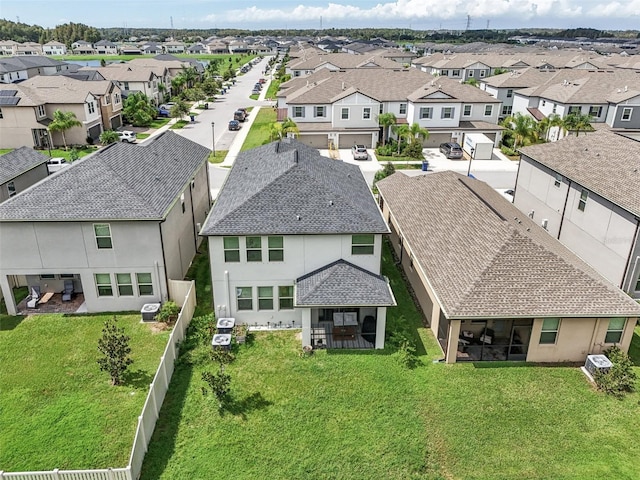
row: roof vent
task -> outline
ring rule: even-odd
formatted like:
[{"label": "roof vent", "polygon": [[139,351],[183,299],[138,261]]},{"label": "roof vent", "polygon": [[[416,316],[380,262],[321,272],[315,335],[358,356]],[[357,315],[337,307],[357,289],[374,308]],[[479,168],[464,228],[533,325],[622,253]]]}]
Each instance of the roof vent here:
[{"label": "roof vent", "polygon": [[301,216],[300,215],[296,215],[296,217],[298,221],[301,220]]},{"label": "roof vent", "polygon": [[543,227],[546,231],[548,228],[548,219],[542,219],[541,223],[542,229]]},{"label": "roof vent", "polygon": [[330,206],[333,206],[334,202],[333,204],[333,200],[330,200],[329,203]]}]

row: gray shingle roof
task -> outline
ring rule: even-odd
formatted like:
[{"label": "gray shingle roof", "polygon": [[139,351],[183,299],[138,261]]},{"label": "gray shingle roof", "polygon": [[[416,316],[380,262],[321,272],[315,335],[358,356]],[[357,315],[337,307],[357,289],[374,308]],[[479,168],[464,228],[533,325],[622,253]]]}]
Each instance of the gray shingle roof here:
[{"label": "gray shingle roof", "polygon": [[41,154],[28,147],[22,147],[0,156],[0,184],[3,184],[36,167],[48,161],[48,157]]},{"label": "gray shingle roof", "polygon": [[147,144],[142,145],[117,143],[82,159],[15,196],[0,205],[0,221],[70,221],[93,220],[161,220],[200,166],[207,160],[210,151],[206,148],[172,132],[166,132]]},{"label": "gray shingle roof", "polygon": [[392,306],[396,303],[387,280],[382,276],[374,274],[362,268],[343,260],[339,260],[301,277],[296,280],[296,290],[295,303],[296,307],[307,306]]},{"label": "gray shingle roof", "polygon": [[570,135],[557,142],[529,146],[521,149],[522,154],[528,157],[586,188],[630,212],[640,217],[640,142],[628,138],[605,130],[600,130],[578,136]]},{"label": "gray shingle roof", "polygon": [[236,160],[201,231],[203,235],[294,234],[387,233],[388,229],[363,176],[358,167],[321,156],[317,150],[294,140],[287,139],[243,152]]},{"label": "gray shingle roof", "polygon": [[391,212],[393,223],[404,238],[414,257],[414,265],[423,271],[448,318],[553,317],[557,316],[588,317],[640,316],[640,306],[599,274],[486,184],[452,172],[441,172],[414,177],[397,173],[377,183],[378,188]]}]

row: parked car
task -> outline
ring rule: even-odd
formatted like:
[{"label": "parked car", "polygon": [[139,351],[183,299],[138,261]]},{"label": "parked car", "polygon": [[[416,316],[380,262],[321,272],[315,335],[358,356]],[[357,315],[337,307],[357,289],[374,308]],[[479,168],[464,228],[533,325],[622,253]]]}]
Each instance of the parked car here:
[{"label": "parked car", "polygon": [[62,169],[62,168],[70,166],[70,165],[64,158],[60,157],[55,157],[48,160],[47,164],[47,168],[49,173],[53,173]]},{"label": "parked car", "polygon": [[229,121],[228,129],[231,131],[238,130],[240,129],[240,125],[239,121],[235,120],[230,120],[232,121]]},{"label": "parked car", "polygon": [[261,84],[263,84],[267,81],[263,78],[261,78],[257,81]]},{"label": "parked car", "polygon": [[136,139],[136,134],[132,131],[118,131],[118,136],[121,142],[134,143]]},{"label": "parked car", "polygon": [[445,143],[441,143],[439,148],[440,152],[444,154],[448,159],[458,159],[463,157],[463,152],[461,147],[458,143],[452,142]]},{"label": "parked car", "polygon": [[249,113],[246,108],[237,108],[238,111],[242,111],[244,114],[245,116],[245,120],[249,115]]},{"label": "parked car", "polygon": [[234,113],[234,120],[236,120],[240,122],[244,122],[246,119],[246,113],[241,110],[236,110]]},{"label": "parked car", "polygon": [[352,151],[353,159],[356,160],[368,160],[369,156],[366,147],[363,145],[354,145],[351,150]]}]

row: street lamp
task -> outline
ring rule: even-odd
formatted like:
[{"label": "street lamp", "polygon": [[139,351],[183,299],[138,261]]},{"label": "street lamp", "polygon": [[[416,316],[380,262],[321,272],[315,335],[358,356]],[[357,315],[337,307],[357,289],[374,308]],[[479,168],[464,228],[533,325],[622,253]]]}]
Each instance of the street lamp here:
[{"label": "street lamp", "polygon": [[216,154],[215,149],[215,122],[211,122],[212,132],[212,143],[213,149],[212,147],[214,159]]},{"label": "street lamp", "polygon": [[468,169],[467,176],[470,176],[470,172],[472,160],[474,159],[474,155],[475,149],[472,147],[470,150],[470,156]]}]

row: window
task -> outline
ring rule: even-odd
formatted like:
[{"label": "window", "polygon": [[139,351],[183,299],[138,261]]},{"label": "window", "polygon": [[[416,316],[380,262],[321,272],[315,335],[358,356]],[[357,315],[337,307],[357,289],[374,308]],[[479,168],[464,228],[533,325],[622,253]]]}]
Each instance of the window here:
[{"label": "window", "polygon": [[269,286],[267,287],[258,287],[258,310],[273,310],[273,287]]},{"label": "window", "polygon": [[441,113],[441,118],[444,119],[452,119],[456,108],[452,107],[443,107]]},{"label": "window", "polygon": [[552,113],[554,113],[554,115],[557,111],[557,105],[555,104],[553,104],[552,109]]},{"label": "window", "polygon": [[314,109],[314,117],[325,117],[326,115],[326,107],[324,106],[315,106]]},{"label": "window", "polygon": [[237,310],[253,310],[252,293],[252,287],[237,287],[236,291],[237,297]]},{"label": "window", "polygon": [[624,108],[623,107],[621,120],[624,121],[628,121],[631,119],[632,113],[632,108]]},{"label": "window", "polygon": [[605,343],[619,343],[621,340],[625,325],[627,319],[623,318],[610,318],[609,324],[605,338]]},{"label": "window", "polygon": [[454,77],[460,77],[460,70],[458,69],[454,69],[452,75]]},{"label": "window", "polygon": [[597,118],[601,116],[602,112],[602,106],[591,106],[589,110],[589,116]]},{"label": "window", "polygon": [[556,187],[560,187],[563,178],[562,175],[558,174],[555,175],[554,186]]},{"label": "window", "polygon": [[405,103],[401,103],[399,106],[399,114],[403,115],[407,113],[407,104]]},{"label": "window", "polygon": [[431,119],[432,117],[433,112],[433,108],[431,107],[421,107],[419,111],[419,118],[422,119]]},{"label": "window", "polygon": [[123,85],[125,90],[129,90],[129,82],[123,82]]},{"label": "window", "polygon": [[232,262],[240,262],[239,237],[223,237],[223,245],[225,262],[229,263]]},{"label": "window", "polygon": [[463,110],[463,116],[471,116],[472,112],[472,105],[464,105]]},{"label": "window", "polygon": [[636,283],[635,290],[636,291],[640,291],[640,273],[639,275]]},{"label": "window", "polygon": [[372,255],[374,252],[374,234],[357,234],[352,236],[352,255]]},{"label": "window", "polygon": [[363,119],[370,119],[371,117],[371,108],[369,107],[364,107],[363,110]]},{"label": "window", "polygon": [[268,236],[268,253],[270,262],[280,262],[284,260],[283,241],[283,236]]},{"label": "window", "polygon": [[11,181],[7,183],[7,189],[9,198],[10,197],[14,196],[17,192],[16,191],[15,185],[13,181]]},{"label": "window", "polygon": [[578,205],[578,210],[583,211],[584,211],[586,206],[586,202],[588,198],[588,191],[583,189],[581,192],[580,199]]},{"label": "window", "polygon": [[468,76],[469,78],[473,78],[474,76],[474,72],[473,70],[469,70],[468,72]]},{"label": "window", "polygon": [[261,241],[261,237],[246,237],[246,246],[247,262],[261,262],[262,260]]},{"label": "window", "polygon": [[2,109],[0,109],[0,119],[4,118],[3,117]]},{"label": "window", "polygon": [[43,117],[47,114],[46,113],[44,105],[38,105],[37,108],[37,113],[38,117]]},{"label": "window", "polygon": [[581,107],[579,106],[571,105],[573,106],[569,106],[568,113],[568,115],[573,114],[580,114],[581,112]]},{"label": "window", "polygon": [[383,114],[384,112],[383,104],[381,103],[379,107],[379,114]]},{"label": "window", "polygon": [[502,109],[502,115],[506,116],[511,115],[512,111],[512,106],[503,106]]},{"label": "window", "polygon": [[304,113],[305,107],[303,106],[294,106],[293,109],[293,117],[296,118],[302,118],[304,117]]},{"label": "window", "polygon": [[487,105],[485,105],[484,114],[484,116],[491,116],[492,114],[493,109],[493,105],[489,104]]},{"label": "window", "polygon": [[543,322],[540,338],[540,344],[555,344],[559,328],[560,318],[545,318]]},{"label": "window", "polygon": [[480,70],[480,77],[483,78],[486,76],[486,71],[484,70]]},{"label": "window", "polygon": [[301,71],[297,70],[294,70],[294,77],[299,77],[301,75]]},{"label": "window", "polygon": [[99,249],[112,249],[112,241],[110,229],[110,224],[94,224],[94,231],[98,250]]},{"label": "window", "polygon": [[346,120],[350,119],[349,118],[349,108],[344,107],[342,108],[341,109],[341,119]]},{"label": "window", "polygon": [[506,93],[506,98],[512,98],[513,96],[513,89],[508,89]]},{"label": "window", "polygon": [[279,300],[279,310],[288,310],[293,309],[293,293],[294,289],[293,286],[278,286]]},{"label": "window", "polygon": [[114,104],[119,104],[121,102],[121,98],[119,93],[115,93],[114,96]]},{"label": "window", "polygon": [[132,282],[131,275],[127,273],[117,273],[116,276],[116,280],[119,296],[133,296],[133,287]]},{"label": "window", "polygon": [[445,69],[441,71],[441,75],[446,76],[448,76],[448,72],[449,74],[448,70]]},{"label": "window", "polygon": [[546,100],[542,100],[542,105],[543,107],[546,106]]},{"label": "window", "polygon": [[142,296],[149,295],[153,295],[153,286],[151,273],[137,273],[136,275],[137,279],[139,295]]},{"label": "window", "polygon": [[113,293],[110,274],[106,273],[100,274],[95,274],[95,280],[97,288],[98,296],[113,296]]},{"label": "window", "polygon": [[46,280],[47,279],[55,279],[55,275],[53,274],[41,274],[40,277],[40,279]]},{"label": "window", "polygon": [[103,98],[103,104],[105,105],[109,105],[111,103],[111,99],[110,95],[105,95]]},{"label": "window", "polygon": [[88,110],[89,114],[94,114],[95,112],[95,104],[92,100],[91,102],[88,102]]}]

